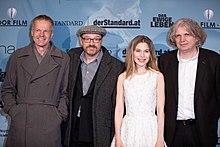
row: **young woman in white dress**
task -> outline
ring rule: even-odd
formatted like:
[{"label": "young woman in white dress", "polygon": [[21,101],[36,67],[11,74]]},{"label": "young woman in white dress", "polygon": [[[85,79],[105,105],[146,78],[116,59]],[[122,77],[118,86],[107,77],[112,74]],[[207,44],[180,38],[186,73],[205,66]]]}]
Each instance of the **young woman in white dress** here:
[{"label": "young woman in white dress", "polygon": [[115,112],[115,135],[111,144],[111,147],[163,147],[165,146],[163,134],[164,132],[164,103],[165,99],[164,92],[164,79],[162,73],[158,69],[156,62],[156,57],[154,48],[153,43],[147,36],[137,35],[131,42],[129,46],[127,51],[126,62],[126,71],[118,76],[117,91],[116,103]]}]

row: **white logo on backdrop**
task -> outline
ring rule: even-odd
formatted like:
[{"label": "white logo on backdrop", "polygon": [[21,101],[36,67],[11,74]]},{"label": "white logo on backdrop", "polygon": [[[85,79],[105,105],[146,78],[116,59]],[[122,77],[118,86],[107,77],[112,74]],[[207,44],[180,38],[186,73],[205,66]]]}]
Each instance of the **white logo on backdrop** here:
[{"label": "white logo on backdrop", "polygon": [[14,8],[9,8],[7,11],[7,15],[12,19],[16,17],[17,14],[17,10]]},{"label": "white logo on backdrop", "polygon": [[213,18],[214,14],[213,10],[209,9],[206,9],[203,14],[205,18],[209,21]]}]

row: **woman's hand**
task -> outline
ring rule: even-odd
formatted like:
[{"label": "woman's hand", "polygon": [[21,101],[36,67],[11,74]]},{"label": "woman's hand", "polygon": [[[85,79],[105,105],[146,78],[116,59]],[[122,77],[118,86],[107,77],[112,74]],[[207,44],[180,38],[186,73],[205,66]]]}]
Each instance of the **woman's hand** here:
[{"label": "woman's hand", "polygon": [[116,147],[124,147],[123,143],[121,139],[116,139],[115,142]]}]

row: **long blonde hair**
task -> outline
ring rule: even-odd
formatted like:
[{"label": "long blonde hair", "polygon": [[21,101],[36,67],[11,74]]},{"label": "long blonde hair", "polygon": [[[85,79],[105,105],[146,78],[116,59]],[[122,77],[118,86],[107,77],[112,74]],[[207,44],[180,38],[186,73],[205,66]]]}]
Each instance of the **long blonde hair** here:
[{"label": "long blonde hair", "polygon": [[135,71],[136,65],[135,67],[134,55],[134,51],[136,47],[139,43],[147,43],[149,47],[150,55],[150,59],[148,63],[147,64],[146,69],[150,69],[150,68],[155,70],[158,71],[159,71],[159,70],[156,63],[157,60],[153,43],[149,37],[143,35],[139,35],[137,36],[133,39],[131,41],[127,49],[126,60],[125,58],[126,74],[126,78],[128,78],[128,77],[133,75]]}]

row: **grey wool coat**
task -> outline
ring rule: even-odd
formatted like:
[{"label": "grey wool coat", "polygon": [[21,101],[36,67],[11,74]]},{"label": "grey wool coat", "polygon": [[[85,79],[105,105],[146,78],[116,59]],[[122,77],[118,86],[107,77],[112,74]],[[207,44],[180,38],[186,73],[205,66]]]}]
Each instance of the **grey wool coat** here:
[{"label": "grey wool coat", "polygon": [[69,66],[69,56],[65,53],[54,46],[52,42],[50,50],[39,65],[32,49],[34,44],[32,43],[25,47],[17,50],[12,54],[8,62],[5,79],[2,85],[1,93],[4,104],[4,110],[11,118],[11,122],[6,143],[6,147],[60,147],[61,141],[60,125],[62,120],[67,116],[68,112],[67,108],[68,104],[68,96],[67,89]]},{"label": "grey wool coat", "polygon": [[[92,109],[92,113],[93,135],[94,147],[106,147],[110,146],[114,133],[114,112],[116,96],[116,87],[117,83],[118,75],[124,71],[124,64],[120,61],[110,55],[107,49],[102,46],[103,54],[97,73],[96,83],[94,89],[93,96]],[[74,48],[69,51],[70,58],[70,62],[69,89],[68,87],[70,102],[70,117],[69,121],[67,125],[67,134],[65,142],[68,147],[71,136],[71,129],[75,127],[76,121],[76,117],[77,115],[73,113],[74,101],[74,92],[76,80],[77,75],[80,64],[81,63],[80,56],[84,49],[80,47],[78,48]]]}]

